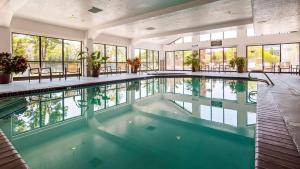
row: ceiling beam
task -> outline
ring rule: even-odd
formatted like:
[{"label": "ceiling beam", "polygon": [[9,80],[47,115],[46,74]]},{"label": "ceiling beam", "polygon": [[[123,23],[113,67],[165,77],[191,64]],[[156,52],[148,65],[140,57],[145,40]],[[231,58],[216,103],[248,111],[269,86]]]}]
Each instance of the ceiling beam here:
[{"label": "ceiling beam", "polygon": [[0,26],[9,27],[10,24],[15,11],[22,7],[24,5],[25,5],[28,0],[0,0]]},{"label": "ceiling beam", "polygon": [[95,26],[92,28],[88,30],[88,34],[89,38],[94,38],[105,29],[106,29],[118,26],[143,20],[159,16],[164,15],[178,11],[184,10],[190,8],[197,6],[199,6],[215,2],[220,0],[194,0],[192,1],[173,6],[158,10],[150,12],[135,16],[126,18],[120,18],[120,19]]},{"label": "ceiling beam", "polygon": [[224,28],[228,27],[241,26],[254,23],[253,22],[253,18],[251,17],[248,18],[235,20],[223,22],[221,22],[209,25],[202,26],[189,28],[182,29],[165,32],[143,36],[136,38],[134,38],[134,41],[138,41],[144,39],[149,39],[154,38],[163,37],[180,34],[198,32]]}]

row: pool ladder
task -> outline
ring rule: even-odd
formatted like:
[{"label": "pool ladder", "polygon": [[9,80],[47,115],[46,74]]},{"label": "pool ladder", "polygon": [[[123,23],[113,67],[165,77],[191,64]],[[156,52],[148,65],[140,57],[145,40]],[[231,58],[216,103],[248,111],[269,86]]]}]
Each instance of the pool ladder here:
[{"label": "pool ladder", "polygon": [[[268,85],[270,85],[274,86],[275,85],[268,75],[264,72],[259,70],[253,70],[248,73],[248,77],[250,80],[254,80],[264,82]],[[251,73],[260,73],[264,74],[267,78],[268,80],[256,78],[253,78],[251,75]]]}]

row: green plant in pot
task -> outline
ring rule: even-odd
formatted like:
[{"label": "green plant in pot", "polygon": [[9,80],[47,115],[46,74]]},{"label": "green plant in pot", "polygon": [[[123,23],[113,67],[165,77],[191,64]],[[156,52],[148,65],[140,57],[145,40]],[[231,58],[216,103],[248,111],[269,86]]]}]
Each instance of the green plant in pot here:
[{"label": "green plant in pot", "polygon": [[231,59],[229,65],[230,63],[230,67],[234,68],[233,69],[237,67],[237,72],[239,73],[243,73],[245,69],[246,63],[247,63],[246,58],[242,57],[238,57]]},{"label": "green plant in pot", "polygon": [[81,52],[77,55],[81,58],[78,59],[87,59],[87,62],[88,70],[92,71],[91,72],[91,76],[94,77],[98,77],[100,73],[100,69],[102,64],[106,64],[106,62],[108,59],[108,57],[101,55],[103,54],[99,51],[96,51],[90,54],[90,56],[88,56],[88,48],[86,52]]},{"label": "green plant in pot", "polygon": [[187,56],[185,60],[185,63],[184,64],[188,66],[192,66],[192,72],[194,72],[199,71],[200,67],[200,61],[198,55],[199,57],[198,51],[193,51],[193,53],[192,54]]},{"label": "green plant in pot", "polygon": [[13,56],[9,53],[0,53],[0,84],[7,84],[12,82],[12,73],[18,74],[19,73],[24,73],[27,69],[28,67],[28,63],[26,58],[22,56]]}]

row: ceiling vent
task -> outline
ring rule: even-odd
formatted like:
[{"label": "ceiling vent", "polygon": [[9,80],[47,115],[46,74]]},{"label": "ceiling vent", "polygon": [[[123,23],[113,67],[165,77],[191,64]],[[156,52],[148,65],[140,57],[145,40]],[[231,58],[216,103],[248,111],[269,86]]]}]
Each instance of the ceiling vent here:
[{"label": "ceiling vent", "polygon": [[92,7],[92,8],[88,10],[90,12],[95,14],[100,12],[103,11],[103,10],[96,7]]},{"label": "ceiling vent", "polygon": [[150,27],[146,28],[146,30],[155,30],[155,28],[153,27]]}]

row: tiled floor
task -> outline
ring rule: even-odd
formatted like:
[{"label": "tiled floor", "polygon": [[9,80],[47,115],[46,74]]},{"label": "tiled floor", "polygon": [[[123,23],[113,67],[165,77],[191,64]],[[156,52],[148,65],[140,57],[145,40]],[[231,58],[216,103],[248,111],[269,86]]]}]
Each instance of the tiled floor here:
[{"label": "tiled floor", "polygon": [[300,157],[292,138],[289,134],[285,123],[282,116],[277,107],[272,95],[272,88],[268,88],[261,85],[260,84],[258,92],[257,113],[256,138],[256,168],[273,169],[289,168],[290,169],[300,169]]},{"label": "tiled floor", "polygon": [[[300,150],[300,107],[298,103],[300,99],[300,77],[295,75],[287,75],[269,74],[271,78],[274,82],[275,86],[267,86],[261,83],[259,86],[257,111],[258,115],[257,121],[256,168],[272,169],[281,168],[300,168],[300,160],[299,153],[296,148],[298,144],[298,150]],[[76,87],[79,86],[107,83],[117,81],[122,81],[130,79],[143,79],[151,76],[145,73],[140,75],[127,74],[108,76],[102,76],[98,78],[91,78],[85,77],[80,80],[73,78],[69,78],[65,81],[56,79],[52,82],[44,79],[41,84],[37,81],[33,81],[30,83],[27,81],[19,81],[6,85],[0,85],[0,97],[7,96],[12,93],[16,93],[21,92],[21,94],[30,93],[34,91],[46,91],[56,89],[64,89],[70,86]],[[239,74],[234,72],[230,73],[218,72],[214,73],[202,72],[193,73],[189,72],[183,72],[187,74],[185,75],[214,77],[235,78],[248,78],[248,73]],[[257,74],[254,76],[261,78],[266,78],[261,74]]]}]

